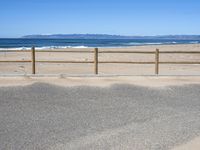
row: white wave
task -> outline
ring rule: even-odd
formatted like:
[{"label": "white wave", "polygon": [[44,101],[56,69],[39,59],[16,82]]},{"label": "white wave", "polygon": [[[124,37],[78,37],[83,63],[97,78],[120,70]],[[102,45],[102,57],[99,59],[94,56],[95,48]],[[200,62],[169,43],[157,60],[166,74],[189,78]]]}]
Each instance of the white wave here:
[{"label": "white wave", "polygon": [[156,43],[143,43],[146,45],[160,45],[165,43],[158,43],[154,42]]},{"label": "white wave", "polygon": [[74,48],[89,48],[86,46],[73,46],[75,47],[71,47]]},{"label": "white wave", "polygon": [[0,50],[30,50],[32,48],[30,47],[19,47],[15,48],[0,48]]},{"label": "white wave", "polygon": [[[44,46],[42,47],[35,47],[35,49],[40,50],[51,49],[51,50],[55,49],[59,49],[74,48],[89,48],[86,46]],[[0,50],[29,50],[32,48],[30,47],[18,47],[14,48],[0,48]]]},{"label": "white wave", "polygon": [[128,43],[124,43],[124,45],[129,45],[129,46],[134,45],[138,46],[136,45],[160,45],[165,43],[157,43],[159,42],[152,43],[154,42],[150,43],[141,43],[135,42],[132,42]]},{"label": "white wave", "polygon": [[166,42],[163,44],[176,44],[178,43],[174,41],[172,42]]},{"label": "white wave", "polygon": [[177,44],[178,42],[173,41],[171,42],[165,42],[162,44]]},{"label": "white wave", "polygon": [[194,41],[190,42],[190,44],[198,44],[200,42],[198,41]]},{"label": "white wave", "polygon": [[133,42],[129,42],[131,43],[125,43],[122,45],[143,45],[143,43]]},{"label": "white wave", "polygon": [[[134,46],[147,45],[158,45],[171,44],[177,44],[178,42],[173,41],[171,42],[148,42],[144,43],[134,42],[127,43],[123,43],[123,45],[130,46]],[[197,41],[195,42],[193,43],[200,43]]]},{"label": "white wave", "polygon": [[44,49],[60,49],[73,48],[89,48],[85,46],[46,46],[44,47],[37,47],[35,48],[41,50]]}]

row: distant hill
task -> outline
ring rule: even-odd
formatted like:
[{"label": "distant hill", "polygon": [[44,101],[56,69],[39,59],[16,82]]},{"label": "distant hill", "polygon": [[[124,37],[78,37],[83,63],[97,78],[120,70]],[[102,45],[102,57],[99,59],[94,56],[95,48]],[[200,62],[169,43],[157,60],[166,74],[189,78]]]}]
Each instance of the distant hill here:
[{"label": "distant hill", "polygon": [[54,34],[50,35],[27,35],[22,37],[22,38],[39,39],[168,39],[185,40],[200,40],[200,35],[172,35],[154,36],[127,36],[117,35],[99,34]]},{"label": "distant hill", "polygon": [[56,39],[116,39],[129,38],[129,36],[112,35],[102,34],[54,34],[52,35],[28,35],[21,37],[24,38],[44,38],[51,39],[49,38]]}]

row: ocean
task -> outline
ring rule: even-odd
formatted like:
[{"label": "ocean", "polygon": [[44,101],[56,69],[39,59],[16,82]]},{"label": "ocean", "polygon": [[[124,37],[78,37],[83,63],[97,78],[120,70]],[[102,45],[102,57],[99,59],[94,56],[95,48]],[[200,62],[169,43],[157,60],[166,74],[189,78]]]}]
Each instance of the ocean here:
[{"label": "ocean", "polygon": [[164,39],[24,39],[21,38],[17,39],[0,39],[0,50],[5,49],[13,49],[24,50],[29,49],[33,46],[34,46],[38,49],[48,49],[77,48],[99,47],[125,47],[134,46],[153,45],[157,45],[184,44],[196,44],[200,43],[200,40],[184,40]]}]

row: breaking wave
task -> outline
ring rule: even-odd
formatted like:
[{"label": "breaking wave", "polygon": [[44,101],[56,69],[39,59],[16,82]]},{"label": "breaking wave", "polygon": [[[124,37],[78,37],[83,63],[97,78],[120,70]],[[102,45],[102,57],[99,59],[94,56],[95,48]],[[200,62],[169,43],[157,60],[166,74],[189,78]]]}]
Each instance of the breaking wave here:
[{"label": "breaking wave", "polygon": [[[78,50],[78,48],[82,49],[85,48],[89,48],[86,46],[45,46],[41,47],[34,47],[38,50],[43,50],[48,49],[52,50],[57,49],[62,49],[73,48],[77,48]],[[29,50],[32,48],[30,47],[19,47],[15,48],[0,48],[0,50]]]}]

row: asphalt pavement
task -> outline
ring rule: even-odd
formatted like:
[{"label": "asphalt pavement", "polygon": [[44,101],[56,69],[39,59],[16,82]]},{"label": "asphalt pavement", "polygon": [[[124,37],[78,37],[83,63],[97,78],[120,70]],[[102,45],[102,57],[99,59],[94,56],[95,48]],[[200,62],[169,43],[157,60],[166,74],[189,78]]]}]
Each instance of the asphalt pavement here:
[{"label": "asphalt pavement", "polygon": [[130,150],[167,150],[191,140],[200,135],[200,85],[173,86],[164,88],[155,88],[116,84],[110,87],[92,87],[86,86],[64,87],[42,83],[34,83],[36,84],[25,86],[0,87],[0,150],[66,150],[70,149],[79,150]]}]

